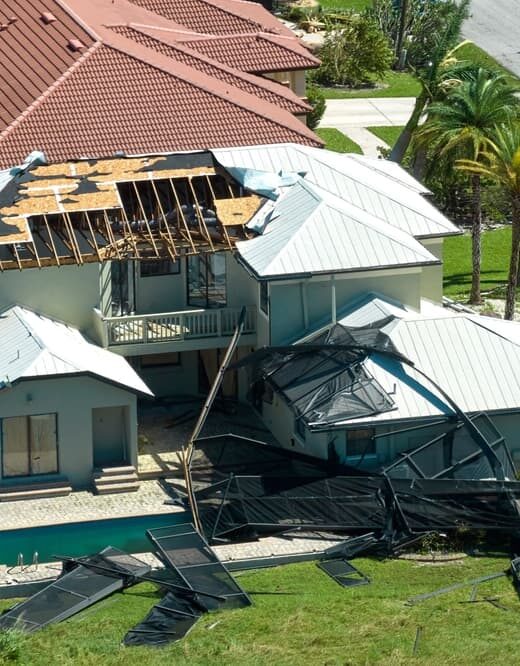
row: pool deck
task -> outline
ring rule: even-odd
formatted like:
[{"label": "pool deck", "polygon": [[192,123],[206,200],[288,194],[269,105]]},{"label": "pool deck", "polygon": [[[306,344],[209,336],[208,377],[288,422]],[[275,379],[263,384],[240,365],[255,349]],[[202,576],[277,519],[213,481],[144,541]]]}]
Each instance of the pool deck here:
[{"label": "pool deck", "polygon": [[0,503],[0,536],[1,531],[50,525],[116,518],[169,513],[182,510],[181,508],[163,503],[170,497],[156,480],[141,481],[138,491],[108,495],[95,495],[88,491],[76,491],[67,496],[6,502]]},{"label": "pool deck", "polygon": [[[325,549],[341,542],[331,535],[320,537],[294,533],[284,535],[262,538],[256,541],[234,544],[214,546],[213,549],[221,561],[227,563],[238,560],[242,561],[253,560],[257,558],[268,558],[272,556],[296,557],[301,555],[314,556],[318,559]],[[61,563],[54,562],[26,566],[23,570],[19,567],[8,567],[0,564],[0,585],[12,585],[18,583],[34,582],[57,577],[61,571]],[[151,553],[135,554],[140,559],[149,564],[154,568],[163,568],[161,562]]]}]

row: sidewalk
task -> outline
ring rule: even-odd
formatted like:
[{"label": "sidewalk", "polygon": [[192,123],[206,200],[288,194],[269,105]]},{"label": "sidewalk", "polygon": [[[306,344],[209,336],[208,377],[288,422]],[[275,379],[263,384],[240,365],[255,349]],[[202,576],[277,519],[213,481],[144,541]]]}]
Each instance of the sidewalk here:
[{"label": "sidewalk", "polygon": [[359,144],[365,155],[374,157],[378,156],[377,146],[389,147],[366,128],[373,126],[402,126],[406,124],[412,112],[415,102],[415,97],[402,97],[400,98],[386,98],[328,99],[326,109],[319,126],[336,128],[354,141]]}]

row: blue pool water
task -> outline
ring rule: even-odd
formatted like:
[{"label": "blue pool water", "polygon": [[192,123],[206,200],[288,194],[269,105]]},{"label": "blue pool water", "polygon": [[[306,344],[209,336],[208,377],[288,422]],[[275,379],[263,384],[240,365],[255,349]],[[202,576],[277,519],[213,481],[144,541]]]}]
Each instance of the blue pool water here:
[{"label": "blue pool water", "polygon": [[76,557],[96,552],[109,545],[113,546],[130,553],[151,551],[151,543],[145,534],[146,530],[190,521],[191,517],[186,511],[173,513],[74,523],[4,531],[0,531],[0,564],[15,565],[19,554],[22,553],[26,564],[32,562],[34,551],[38,552],[39,563],[53,561],[52,555],[62,555]]}]

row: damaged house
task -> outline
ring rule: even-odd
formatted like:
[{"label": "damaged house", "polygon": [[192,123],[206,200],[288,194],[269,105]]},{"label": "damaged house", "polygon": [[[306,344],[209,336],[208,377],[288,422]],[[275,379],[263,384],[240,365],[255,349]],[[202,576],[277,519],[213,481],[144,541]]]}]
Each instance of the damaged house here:
[{"label": "damaged house", "polygon": [[[442,239],[459,231],[430,203],[422,187],[394,164],[293,144],[45,164],[37,153],[21,167],[3,173],[0,251],[0,299],[6,331],[15,325],[28,339],[5,335],[2,362],[2,485],[65,483],[74,487],[89,487],[97,469],[137,465],[135,395],[205,395],[216,375],[225,350],[245,307],[244,330],[222,388],[223,396],[252,403],[282,447],[363,469],[389,467],[399,454],[438,438],[457,441],[455,462],[461,462],[465,432],[480,423],[495,456],[517,457],[515,427],[520,407],[518,325],[450,312],[441,307]],[[45,444],[54,463],[44,468],[31,462],[39,456],[31,417],[47,413]],[[86,402],[74,389],[71,375],[98,382],[95,404]],[[69,399],[57,408],[45,397],[50,378]],[[81,440],[70,436],[65,424],[75,419],[76,410],[83,410],[84,427]],[[353,337],[359,351],[334,358],[341,336]],[[64,352],[49,344],[46,331],[54,329]]]}]

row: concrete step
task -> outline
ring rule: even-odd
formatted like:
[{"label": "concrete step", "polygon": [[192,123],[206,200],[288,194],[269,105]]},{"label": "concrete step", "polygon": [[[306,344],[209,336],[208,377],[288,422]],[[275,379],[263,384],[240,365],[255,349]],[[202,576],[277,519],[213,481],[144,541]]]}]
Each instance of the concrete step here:
[{"label": "concrete step", "polygon": [[11,488],[5,491],[3,488],[0,493],[0,502],[16,501],[20,500],[39,499],[66,496],[72,492],[72,488],[68,485],[62,485],[51,487],[43,486],[23,489],[21,488],[17,489]]},{"label": "concrete step", "polygon": [[100,495],[114,493],[123,493],[134,492],[139,489],[139,482],[130,482],[128,483],[120,483],[103,485],[96,487],[96,492]]},{"label": "concrete step", "polygon": [[137,475],[136,472],[125,474],[123,475],[106,476],[94,477],[94,483],[96,487],[98,486],[114,484],[123,483],[134,483],[139,481]]},{"label": "concrete step", "polygon": [[98,478],[103,476],[118,476],[124,474],[128,474],[135,473],[136,471],[134,466],[122,466],[120,467],[115,467],[99,468],[94,471],[94,478]]}]

